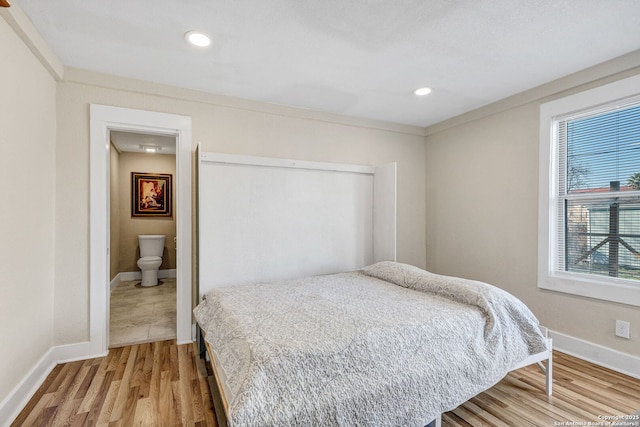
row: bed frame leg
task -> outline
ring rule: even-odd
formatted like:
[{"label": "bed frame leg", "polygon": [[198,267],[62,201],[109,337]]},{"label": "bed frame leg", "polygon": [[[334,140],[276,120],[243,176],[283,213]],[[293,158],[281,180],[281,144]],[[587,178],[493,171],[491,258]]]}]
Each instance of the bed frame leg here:
[{"label": "bed frame leg", "polygon": [[552,395],[552,390],[553,382],[552,384],[553,370],[553,356],[552,351],[550,351],[548,361],[547,359],[546,373],[545,371],[546,381],[546,387],[547,395],[550,396]]},{"label": "bed frame leg", "polygon": [[425,426],[426,427],[441,427],[441,414],[439,414],[435,419]]},{"label": "bed frame leg", "polygon": [[553,376],[553,360],[552,351],[550,351],[549,356],[546,363],[546,367],[541,361],[537,363],[543,373],[545,374],[546,392],[548,396],[552,396],[552,390],[553,384],[552,380]]}]

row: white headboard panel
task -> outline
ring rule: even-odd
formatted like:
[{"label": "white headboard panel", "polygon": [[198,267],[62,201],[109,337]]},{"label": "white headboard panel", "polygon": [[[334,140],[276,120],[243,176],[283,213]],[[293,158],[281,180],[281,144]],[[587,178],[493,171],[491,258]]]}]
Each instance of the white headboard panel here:
[{"label": "white headboard panel", "polygon": [[248,156],[201,153],[199,168],[199,296],[213,288],[251,282],[259,282],[354,270],[380,260],[395,260],[395,208],[396,172],[395,163],[380,168],[358,165],[310,162]]}]

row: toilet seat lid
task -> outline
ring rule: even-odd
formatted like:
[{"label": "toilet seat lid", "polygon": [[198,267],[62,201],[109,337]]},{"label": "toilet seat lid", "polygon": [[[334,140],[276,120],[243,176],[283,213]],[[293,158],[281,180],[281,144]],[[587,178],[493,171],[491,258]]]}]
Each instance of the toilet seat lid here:
[{"label": "toilet seat lid", "polygon": [[142,261],[142,262],[149,261],[147,262],[156,261],[161,261],[162,259],[161,257],[157,256],[145,256],[147,257],[143,257],[138,260],[139,262]]}]

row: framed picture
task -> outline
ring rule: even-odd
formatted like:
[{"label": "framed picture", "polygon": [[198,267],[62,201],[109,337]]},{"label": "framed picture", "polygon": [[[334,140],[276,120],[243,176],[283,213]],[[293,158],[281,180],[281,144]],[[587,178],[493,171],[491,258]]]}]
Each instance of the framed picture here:
[{"label": "framed picture", "polygon": [[172,174],[156,174],[132,172],[132,217],[172,217]]}]

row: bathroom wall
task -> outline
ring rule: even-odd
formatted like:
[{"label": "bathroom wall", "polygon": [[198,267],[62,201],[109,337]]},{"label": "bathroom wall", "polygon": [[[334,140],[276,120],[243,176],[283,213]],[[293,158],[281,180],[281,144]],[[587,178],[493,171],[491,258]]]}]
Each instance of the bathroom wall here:
[{"label": "bathroom wall", "polygon": [[[139,256],[138,234],[166,234],[165,248],[163,256],[163,262],[160,269],[176,269],[176,255],[174,239],[176,235],[175,206],[176,170],[175,155],[151,153],[143,153],[121,152],[118,156],[118,179],[119,245],[116,251],[112,249],[111,258],[118,258],[118,272],[130,272],[139,271],[137,264]],[[172,174],[173,178],[172,194],[173,206],[173,216],[168,218],[131,217],[131,210],[132,199],[131,192],[131,172]]]}]

